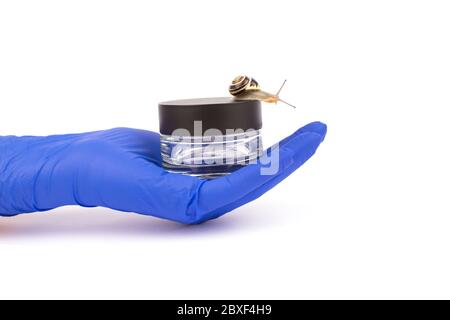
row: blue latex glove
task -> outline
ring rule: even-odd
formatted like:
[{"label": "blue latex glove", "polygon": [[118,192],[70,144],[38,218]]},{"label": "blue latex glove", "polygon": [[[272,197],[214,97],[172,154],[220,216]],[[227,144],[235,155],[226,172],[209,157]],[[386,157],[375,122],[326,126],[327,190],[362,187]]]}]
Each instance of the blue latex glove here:
[{"label": "blue latex glove", "polygon": [[212,180],[205,180],[166,172],[161,166],[159,134],[141,130],[122,128],[88,133],[50,136],[46,137],[18,137],[12,136],[0,137],[0,215],[6,216],[39,211],[43,211],[66,205],[78,205],[88,207],[101,206],[123,211],[145,214],[189,224],[200,223],[220,216],[261,196],[293,172],[312,156],[326,135],[326,126],[318,121],[302,128],[279,143],[279,169],[276,175],[260,175],[260,168],[275,149],[270,149],[268,155],[263,156],[262,161],[240,169],[228,176]]}]

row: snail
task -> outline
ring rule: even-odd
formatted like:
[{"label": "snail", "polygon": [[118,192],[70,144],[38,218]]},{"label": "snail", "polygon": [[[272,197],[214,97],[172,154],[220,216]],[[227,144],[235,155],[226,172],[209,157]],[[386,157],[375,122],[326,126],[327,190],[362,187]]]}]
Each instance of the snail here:
[{"label": "snail", "polygon": [[296,107],[279,98],[279,95],[286,82],[286,79],[276,94],[272,94],[261,90],[259,85],[257,81],[250,77],[241,75],[234,78],[232,82],[229,87],[229,93],[239,99],[252,100],[260,100],[269,103],[273,103],[282,102],[294,108]]}]

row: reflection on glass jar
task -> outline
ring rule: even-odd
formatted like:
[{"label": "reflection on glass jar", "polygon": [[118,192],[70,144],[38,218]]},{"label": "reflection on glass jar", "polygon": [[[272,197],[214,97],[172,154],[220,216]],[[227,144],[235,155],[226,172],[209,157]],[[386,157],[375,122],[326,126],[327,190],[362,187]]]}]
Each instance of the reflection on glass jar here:
[{"label": "reflection on glass jar", "polygon": [[204,178],[212,178],[228,174],[255,161],[263,151],[261,134],[261,130],[250,130],[245,132],[215,136],[183,136],[161,135],[161,152],[163,161],[163,165],[168,171],[175,172],[197,176]]}]

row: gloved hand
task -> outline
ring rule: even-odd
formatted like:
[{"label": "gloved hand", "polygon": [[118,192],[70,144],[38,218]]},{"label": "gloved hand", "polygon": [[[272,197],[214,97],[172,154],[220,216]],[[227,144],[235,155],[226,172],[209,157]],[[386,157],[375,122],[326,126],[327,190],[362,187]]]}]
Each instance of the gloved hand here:
[{"label": "gloved hand", "polygon": [[[305,126],[270,149],[259,162],[240,169],[230,175],[213,180],[203,180],[193,177],[166,172],[161,166],[159,134],[142,130],[122,128],[79,134],[59,135],[44,137],[18,137],[12,136],[0,137],[0,215],[6,216],[39,211],[43,211],[66,205],[78,205],[88,207],[101,206],[123,211],[145,214],[189,224],[200,223],[220,216],[261,196],[293,172],[312,156],[326,135],[326,125],[316,122]],[[274,151],[279,151],[279,171],[273,175],[260,175],[260,169]]]}]

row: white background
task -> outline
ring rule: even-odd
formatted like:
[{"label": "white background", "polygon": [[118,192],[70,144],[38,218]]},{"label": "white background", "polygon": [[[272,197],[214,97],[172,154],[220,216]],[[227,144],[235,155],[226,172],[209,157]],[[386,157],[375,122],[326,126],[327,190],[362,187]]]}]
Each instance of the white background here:
[{"label": "white background", "polygon": [[157,130],[157,102],[169,99],[227,95],[227,85],[236,74],[253,75],[266,90],[276,90],[284,78],[289,79],[282,97],[298,106],[297,111],[282,105],[264,105],[264,135],[267,147],[310,121],[319,120],[328,124],[328,136],[316,155],[298,171],[261,198],[217,220],[198,226],[188,227],[148,217],[102,209],[62,208],[49,212],[0,220],[0,298],[407,298],[450,298],[449,136],[450,80],[450,7],[447,1],[200,1],[15,1],[0,1],[0,134],[35,135],[88,131],[123,126]]}]

